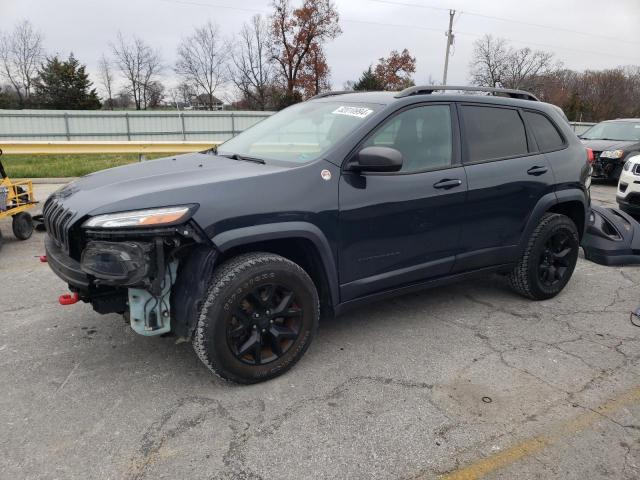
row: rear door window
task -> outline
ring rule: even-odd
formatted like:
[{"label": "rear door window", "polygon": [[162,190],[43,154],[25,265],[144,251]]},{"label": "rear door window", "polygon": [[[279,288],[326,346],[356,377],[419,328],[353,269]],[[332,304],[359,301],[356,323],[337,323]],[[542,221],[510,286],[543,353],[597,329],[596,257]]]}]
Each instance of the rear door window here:
[{"label": "rear door window", "polygon": [[564,147],[564,140],[556,128],[549,119],[542,114],[530,111],[524,111],[523,114],[528,125],[533,132],[536,141],[540,150],[543,152],[558,150]]},{"label": "rear door window", "polygon": [[527,139],[524,125],[518,111],[514,109],[494,107],[463,105],[461,109],[464,128],[463,134],[467,147],[467,156],[466,163],[479,162],[526,155],[528,151]]}]

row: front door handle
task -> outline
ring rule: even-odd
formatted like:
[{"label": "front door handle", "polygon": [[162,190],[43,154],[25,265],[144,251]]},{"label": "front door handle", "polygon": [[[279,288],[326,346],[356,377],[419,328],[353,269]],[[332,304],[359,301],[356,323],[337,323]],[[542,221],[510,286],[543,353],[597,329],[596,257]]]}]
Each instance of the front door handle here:
[{"label": "front door handle", "polygon": [[435,183],[433,186],[434,188],[439,189],[445,189],[447,190],[456,187],[460,186],[462,183],[462,181],[458,179],[444,179]]},{"label": "front door handle", "polygon": [[533,166],[526,171],[530,175],[538,176],[543,174],[547,172],[549,168],[542,166]]}]

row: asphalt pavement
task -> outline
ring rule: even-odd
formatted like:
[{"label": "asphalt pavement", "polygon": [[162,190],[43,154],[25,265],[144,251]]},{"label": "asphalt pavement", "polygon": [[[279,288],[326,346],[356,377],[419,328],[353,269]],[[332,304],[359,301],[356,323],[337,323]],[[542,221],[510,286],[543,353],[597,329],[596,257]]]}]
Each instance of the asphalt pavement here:
[{"label": "asphalt pavement", "polygon": [[[249,387],[222,382],[201,365],[189,344],[176,344],[175,339],[138,337],[117,315],[100,316],[84,303],[62,308],[56,300],[66,287],[37,257],[43,252],[43,233],[37,233],[27,242],[14,241],[7,221],[0,223],[6,240],[0,256],[0,478],[7,479],[374,479],[640,479],[640,329],[630,324],[628,312],[640,304],[640,267],[605,267],[580,259],[571,282],[557,298],[534,303],[512,293],[501,276],[447,286],[370,305],[340,317],[322,322],[317,338],[299,364],[281,378]],[[594,185],[594,202],[614,204],[615,186]],[[35,185],[41,201],[58,186]]]}]

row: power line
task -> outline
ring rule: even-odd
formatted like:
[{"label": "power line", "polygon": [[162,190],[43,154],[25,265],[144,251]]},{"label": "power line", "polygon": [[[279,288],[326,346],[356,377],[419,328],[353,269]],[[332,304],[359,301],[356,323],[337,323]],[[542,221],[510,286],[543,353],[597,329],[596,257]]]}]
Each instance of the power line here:
[{"label": "power line", "polygon": [[[508,41],[525,45],[530,45],[589,54],[623,59],[637,63],[637,58],[633,58],[614,54],[589,50],[578,49],[570,47],[552,45],[518,40],[510,38],[504,38]],[[406,28],[425,31],[442,32],[440,28],[422,26],[418,25],[393,23],[370,21],[346,18],[340,18],[343,22],[398,28]],[[166,3],[206,7],[211,8],[218,8],[267,14],[272,12],[265,10],[199,2],[188,0],[160,0]],[[481,34],[457,31],[458,34],[478,38],[482,38]],[[429,8],[441,10],[439,7],[429,7],[425,5],[421,6],[413,4],[406,4],[412,6]],[[389,0],[370,0],[370,1],[386,3],[397,3]],[[470,12],[461,12],[471,16]]]},{"label": "power line", "polygon": [[[519,20],[473,12],[465,10],[464,13],[467,15],[475,16],[488,19],[495,20],[540,28],[549,29],[555,31],[560,31],[587,36],[591,38],[598,38],[637,45],[640,45],[640,42],[632,41],[609,36],[600,35],[589,32],[580,31],[556,26],[541,24]],[[390,0],[370,0],[368,1],[384,4],[434,10],[441,11],[448,11],[448,8],[438,7],[429,5],[401,2]]]},{"label": "power line", "polygon": [[186,0],[160,0],[166,3],[182,4],[183,5],[198,6],[212,8],[218,8],[232,10],[248,12],[262,13],[267,14],[271,11],[260,9],[239,7],[217,4],[206,3]]},{"label": "power line", "polygon": [[[188,0],[159,0],[166,3],[170,3],[191,6],[198,6],[212,8],[219,8],[233,10],[243,11],[268,14],[272,11],[259,9],[238,7],[218,4],[206,3]],[[422,30],[440,32],[440,28],[420,26],[415,26],[403,24],[399,24],[384,22],[371,21],[346,18],[342,17],[340,20],[348,23],[352,23],[372,25],[393,27],[402,28],[414,28]]]},{"label": "power line", "polygon": [[[635,62],[638,60],[635,58],[608,53],[590,50],[577,49],[572,47],[566,47],[549,44],[526,41],[524,41],[506,37],[500,37],[510,42],[547,48],[571,51],[581,53],[586,53],[586,54],[603,56],[619,58]],[[483,35],[474,33],[457,31],[457,34],[465,36],[469,36],[477,38],[481,38]]]}]

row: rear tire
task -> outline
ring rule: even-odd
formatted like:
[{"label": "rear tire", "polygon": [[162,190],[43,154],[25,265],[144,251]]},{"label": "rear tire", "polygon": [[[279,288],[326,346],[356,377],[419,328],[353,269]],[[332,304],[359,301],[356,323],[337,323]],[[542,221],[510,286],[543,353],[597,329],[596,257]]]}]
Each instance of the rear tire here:
[{"label": "rear tire", "polygon": [[302,357],[315,335],[319,318],[319,299],[314,283],[302,268],[284,257],[268,253],[251,253],[240,255],[224,263],[214,270],[207,294],[204,298],[192,342],[194,349],[201,360],[210,370],[224,379],[244,384],[256,383],[273,378],[287,371]]},{"label": "rear tire", "polygon": [[31,215],[27,212],[21,212],[13,216],[12,222],[12,226],[13,232],[16,238],[20,240],[25,240],[29,239],[32,235],[34,228],[33,221]]},{"label": "rear tire", "polygon": [[529,238],[527,245],[518,263],[509,275],[510,284],[513,290],[522,295],[535,300],[542,300],[554,297],[564,288],[570,279],[576,265],[579,251],[579,237],[577,229],[573,221],[568,216],[552,213],[546,213]]}]

